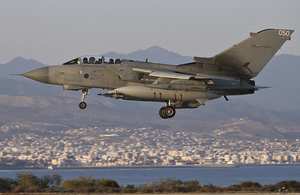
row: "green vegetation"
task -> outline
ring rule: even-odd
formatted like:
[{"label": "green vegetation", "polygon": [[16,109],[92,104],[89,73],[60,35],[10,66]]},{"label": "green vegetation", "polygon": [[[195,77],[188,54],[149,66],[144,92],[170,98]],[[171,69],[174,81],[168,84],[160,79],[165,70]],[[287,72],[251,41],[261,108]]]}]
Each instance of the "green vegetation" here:
[{"label": "green vegetation", "polygon": [[[35,174],[27,172],[16,173],[16,179],[11,181],[10,190],[14,192],[37,192],[52,191],[60,188],[61,186],[61,180],[62,182],[61,176],[56,174],[43,176],[39,179]],[[10,191],[8,190],[4,191],[5,192]],[[0,189],[2,189],[1,186]]]},{"label": "green vegetation", "polygon": [[3,177],[5,178],[0,178],[0,193],[6,193],[10,192],[19,193],[31,192],[29,193],[40,192],[54,192],[71,193],[75,192],[80,193],[154,193],[193,193],[191,192],[200,193],[216,193],[225,192],[229,193],[234,192],[283,192],[300,193],[300,182],[294,181],[283,181],[279,182],[274,185],[262,185],[256,182],[247,181],[243,181],[238,184],[225,187],[217,186],[210,184],[201,186],[197,179],[189,181],[183,181],[172,178],[160,178],[159,180],[137,186],[131,185],[121,186],[114,180],[102,178],[98,179],[91,177],[81,177],[70,180],[62,180],[60,175],[55,174],[51,175],[46,175],[39,178],[34,173],[26,172],[18,172],[15,179]]}]

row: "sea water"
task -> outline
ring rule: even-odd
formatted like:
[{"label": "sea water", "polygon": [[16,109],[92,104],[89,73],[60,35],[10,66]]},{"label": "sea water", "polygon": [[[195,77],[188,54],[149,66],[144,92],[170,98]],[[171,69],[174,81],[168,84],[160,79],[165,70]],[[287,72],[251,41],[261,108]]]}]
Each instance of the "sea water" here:
[{"label": "sea water", "polygon": [[[82,169],[64,169],[42,170],[25,170],[26,171],[35,174],[39,177],[46,175],[58,174],[62,176],[62,179],[73,179],[81,176],[85,177],[92,176],[95,178],[102,178],[113,179],[117,181],[119,185],[126,185],[128,184],[137,186],[141,184],[157,181],[161,178],[165,178],[170,177],[184,181],[190,181],[198,178],[200,185],[210,184],[223,186],[227,186],[237,184],[241,181],[248,181],[257,182],[263,185],[268,184],[274,184],[280,181],[289,180],[293,180],[300,181],[300,165],[277,165],[263,166],[258,166],[247,166],[211,168],[197,167],[182,167],[178,168],[174,167],[168,168],[108,168]],[[17,172],[25,171],[21,170],[0,170],[0,177],[8,177],[15,178]]]}]

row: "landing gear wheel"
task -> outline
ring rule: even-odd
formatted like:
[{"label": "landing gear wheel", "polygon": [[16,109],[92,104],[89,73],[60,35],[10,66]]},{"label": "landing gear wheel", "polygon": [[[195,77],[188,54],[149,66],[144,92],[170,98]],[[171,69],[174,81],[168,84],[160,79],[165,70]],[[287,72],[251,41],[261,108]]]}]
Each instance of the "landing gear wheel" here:
[{"label": "landing gear wheel", "polygon": [[166,119],[168,118],[165,113],[166,113],[166,107],[162,107],[159,111],[159,114],[161,118]]},{"label": "landing gear wheel", "polygon": [[176,113],[175,108],[171,106],[166,106],[168,107],[163,107],[159,110],[159,114],[161,118],[165,119],[174,117],[175,113]]},{"label": "landing gear wheel", "polygon": [[79,105],[80,110],[81,109],[85,109],[87,106],[88,105],[84,102],[80,102]]},{"label": "landing gear wheel", "polygon": [[165,110],[165,113],[168,118],[170,118],[174,117],[174,116],[176,113],[175,108],[171,106],[167,106]]},{"label": "landing gear wheel", "polygon": [[80,101],[79,106],[80,109],[85,109],[87,106],[88,105],[84,102],[85,98],[89,93],[88,89],[83,89],[81,93],[82,93],[81,103]]}]

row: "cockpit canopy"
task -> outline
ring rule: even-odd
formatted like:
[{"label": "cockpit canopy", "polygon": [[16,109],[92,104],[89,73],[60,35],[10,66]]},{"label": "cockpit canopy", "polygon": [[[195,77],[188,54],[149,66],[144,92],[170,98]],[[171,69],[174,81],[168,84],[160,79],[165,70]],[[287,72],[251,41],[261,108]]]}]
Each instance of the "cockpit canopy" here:
[{"label": "cockpit canopy", "polygon": [[107,58],[106,58],[102,56],[81,56],[77,58],[76,58],[65,63],[62,65],[68,65],[85,64],[119,64],[123,61],[121,59]]}]

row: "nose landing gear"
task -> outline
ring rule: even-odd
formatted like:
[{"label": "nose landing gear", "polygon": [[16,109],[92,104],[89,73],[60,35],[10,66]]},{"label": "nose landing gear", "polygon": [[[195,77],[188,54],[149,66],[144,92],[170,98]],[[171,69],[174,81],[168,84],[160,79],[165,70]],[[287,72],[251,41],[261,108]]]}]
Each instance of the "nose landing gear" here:
[{"label": "nose landing gear", "polygon": [[161,108],[159,111],[159,114],[161,118],[165,119],[174,117],[176,113],[175,109],[172,105],[171,101],[170,100],[167,104],[166,102],[166,106]]},{"label": "nose landing gear", "polygon": [[79,106],[80,109],[85,109],[87,106],[88,105],[84,102],[85,98],[89,93],[88,89],[83,89],[81,93],[82,93],[81,103],[80,101]]}]

